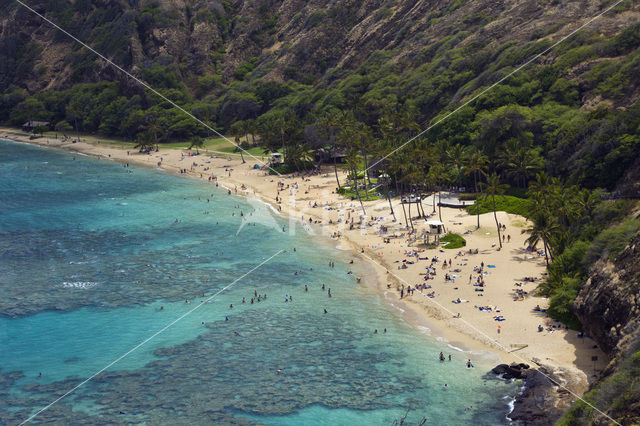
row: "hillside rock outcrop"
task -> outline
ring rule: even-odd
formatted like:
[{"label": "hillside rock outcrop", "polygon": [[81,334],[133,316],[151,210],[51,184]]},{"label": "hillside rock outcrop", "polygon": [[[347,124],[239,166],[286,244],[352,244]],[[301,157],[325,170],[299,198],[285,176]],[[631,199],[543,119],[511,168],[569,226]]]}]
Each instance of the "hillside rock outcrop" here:
[{"label": "hillside rock outcrop", "polygon": [[588,279],[580,292],[574,304],[575,312],[583,325],[584,332],[596,340],[604,351],[611,355],[614,360],[616,356],[636,346],[640,340],[640,234],[634,237],[624,251],[612,261],[600,260],[591,268]]}]

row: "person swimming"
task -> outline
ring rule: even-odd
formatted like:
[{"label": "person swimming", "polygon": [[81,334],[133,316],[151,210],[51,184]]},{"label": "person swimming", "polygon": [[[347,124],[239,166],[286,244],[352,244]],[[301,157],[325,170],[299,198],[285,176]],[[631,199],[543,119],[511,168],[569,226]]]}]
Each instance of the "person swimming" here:
[{"label": "person swimming", "polygon": [[444,356],[443,352],[440,352],[439,357],[440,361],[444,361],[445,360],[445,356]]}]

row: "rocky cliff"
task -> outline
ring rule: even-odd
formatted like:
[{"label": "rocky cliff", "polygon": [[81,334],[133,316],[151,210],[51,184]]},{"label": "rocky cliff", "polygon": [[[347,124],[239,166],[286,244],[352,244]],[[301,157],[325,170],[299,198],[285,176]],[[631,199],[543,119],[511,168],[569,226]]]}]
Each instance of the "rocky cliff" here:
[{"label": "rocky cliff", "polygon": [[623,354],[640,346],[640,234],[635,236],[625,250],[612,261],[606,260],[600,260],[592,266],[588,279],[579,294],[575,302],[575,311],[583,325],[584,332],[594,338],[600,345],[604,351],[612,355],[614,361]]},{"label": "rocky cliff", "polygon": [[[277,81],[292,79],[308,83],[336,78],[339,70],[356,68],[375,52],[382,50],[394,52],[389,60],[398,64],[399,69],[419,65],[430,58],[425,48],[453,34],[460,36],[448,48],[473,44],[502,46],[542,39],[557,40],[606,7],[606,2],[554,0],[537,1],[493,0],[453,1],[335,0],[231,0],[100,0],[96,1],[34,0],[28,3],[38,11],[128,70],[139,74],[142,67],[174,65],[187,85],[194,86],[196,77],[216,72],[227,82],[244,76],[239,67],[259,70],[258,76]],[[0,0],[0,57],[4,59],[0,75],[0,91],[4,91],[12,84],[27,88],[31,93],[68,87],[74,83],[116,79],[121,77],[49,24],[11,0]],[[608,36],[639,20],[640,13],[632,7],[620,12],[604,16],[590,26],[592,33]],[[573,73],[578,76],[594,66],[596,62],[584,64]]]},{"label": "rocky cliff", "polygon": [[[640,261],[640,234],[637,234],[623,251],[613,260],[601,259],[591,267],[588,279],[579,293],[574,305],[575,311],[582,323],[585,332],[596,340],[611,357],[611,361],[602,373],[600,379],[585,396],[586,400],[605,411],[607,415],[626,425],[637,424],[640,420]],[[562,420],[563,424],[592,424],[601,425],[610,424],[610,419],[582,404],[576,404]]]}]

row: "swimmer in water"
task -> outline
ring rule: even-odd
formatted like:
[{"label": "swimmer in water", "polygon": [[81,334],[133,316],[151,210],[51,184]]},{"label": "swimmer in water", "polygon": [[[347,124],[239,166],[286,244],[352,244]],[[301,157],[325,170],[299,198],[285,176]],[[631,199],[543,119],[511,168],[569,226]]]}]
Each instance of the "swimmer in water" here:
[{"label": "swimmer in water", "polygon": [[328,312],[325,307],[324,309],[324,314],[327,314]]}]

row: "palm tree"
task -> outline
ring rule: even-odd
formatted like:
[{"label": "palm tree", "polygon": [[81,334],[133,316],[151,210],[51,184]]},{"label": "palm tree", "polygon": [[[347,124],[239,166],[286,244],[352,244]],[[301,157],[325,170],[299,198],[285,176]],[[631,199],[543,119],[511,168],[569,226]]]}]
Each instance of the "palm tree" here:
[{"label": "palm tree", "polygon": [[528,193],[529,196],[533,196],[536,195],[545,200],[552,193],[553,183],[552,178],[547,175],[544,171],[543,171],[536,174],[536,181],[532,182],[529,188]]},{"label": "palm tree", "polygon": [[[445,179],[445,173],[446,169],[444,165],[440,162],[436,161],[429,169],[428,175],[432,175],[428,178],[435,182],[438,195],[438,202],[439,220],[442,221],[441,210],[441,188],[442,184]],[[435,199],[434,201],[434,212],[435,210]]]},{"label": "palm tree", "polygon": [[389,203],[390,211],[390,212],[393,217],[393,222],[397,221],[393,208],[390,196],[390,189],[389,185],[390,181],[390,177],[387,173],[383,173],[378,177],[379,181],[382,181],[383,186],[385,194],[385,195]]},{"label": "palm tree", "polygon": [[[244,121],[246,127],[245,128],[249,135],[250,134],[251,134],[252,140],[252,145],[256,147],[256,143],[255,136],[257,124],[255,119],[248,119]],[[247,136],[247,140],[248,142],[248,138]]]},{"label": "palm tree", "polygon": [[366,216],[366,212],[361,198],[359,193],[358,182],[358,168],[357,153],[356,149],[352,147],[347,154],[346,160],[349,171],[353,176],[354,186],[357,197],[361,205],[362,210],[364,215]]},{"label": "palm tree", "polygon": [[462,175],[462,170],[467,164],[468,152],[467,148],[463,146],[459,144],[452,146],[445,151],[445,155],[447,162],[455,167],[457,172],[456,181],[456,185],[460,188],[460,179]]},{"label": "palm tree", "polygon": [[372,132],[370,127],[363,123],[358,121],[359,122],[354,123],[357,143],[363,157],[364,165],[364,170],[368,185],[371,187],[370,174],[369,175],[368,159],[367,154],[369,150],[369,146],[373,138]]},{"label": "palm tree", "polygon": [[545,261],[548,268],[549,262],[549,258],[553,259],[551,248],[549,243],[560,227],[551,214],[537,213],[532,219],[533,225],[526,229],[522,230],[522,234],[527,233],[530,235],[525,242],[533,247],[535,247],[539,241],[543,242],[545,254]]},{"label": "palm tree", "polygon": [[508,187],[508,185],[501,183],[498,175],[494,172],[487,177],[487,182],[480,185],[486,194],[491,196],[493,207],[494,218],[495,220],[498,233],[499,246],[502,248],[502,243],[501,236],[500,225],[497,219],[495,199],[495,195],[503,195]]},{"label": "palm tree", "polygon": [[[481,175],[487,176],[485,171],[488,163],[488,158],[481,150],[475,150],[469,154],[466,172],[473,174],[474,180],[474,190],[477,195],[478,192],[478,176]],[[480,215],[480,207],[479,203],[481,195],[476,197],[477,229],[481,228],[480,227],[479,217]]]},{"label": "palm tree", "polygon": [[509,174],[515,178],[516,182],[520,181],[522,188],[526,188],[527,180],[529,177],[541,169],[543,165],[543,160],[540,156],[538,150],[533,149],[521,148],[513,154],[512,158],[505,164]]},{"label": "palm tree", "polygon": [[331,110],[323,115],[318,121],[317,124],[325,131],[328,141],[331,145],[330,152],[333,158],[335,177],[339,190],[341,186],[337,170],[337,154],[339,149],[339,145],[341,141],[337,136],[343,123],[343,115],[341,111]]},{"label": "palm tree", "polygon": [[199,155],[199,148],[202,148],[204,145],[204,141],[202,137],[196,135],[191,138],[189,142],[190,142],[190,144],[189,149],[196,148],[196,155]]},{"label": "palm tree", "polygon": [[602,200],[600,196],[600,191],[590,191],[589,189],[583,188],[577,195],[575,200],[577,213],[586,214],[589,220],[592,220],[594,215],[595,210]]},{"label": "palm tree", "polygon": [[149,141],[153,143],[158,148],[159,135],[164,131],[163,123],[159,120],[157,116],[153,115],[148,115],[146,118],[146,124],[144,127],[146,133],[147,133],[150,140]]},{"label": "palm tree", "polygon": [[243,155],[243,151],[244,151],[240,146],[240,137],[238,136],[235,137],[235,142],[236,148],[240,154],[241,156],[242,165],[243,164],[247,163],[246,162]]}]

